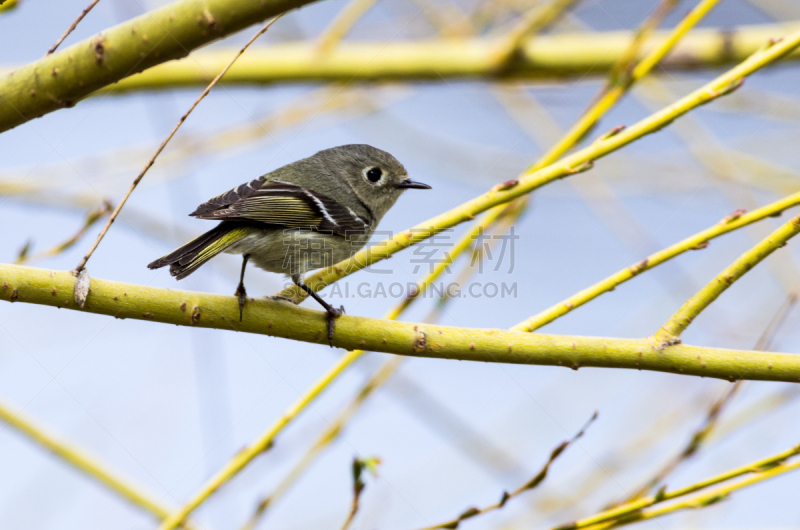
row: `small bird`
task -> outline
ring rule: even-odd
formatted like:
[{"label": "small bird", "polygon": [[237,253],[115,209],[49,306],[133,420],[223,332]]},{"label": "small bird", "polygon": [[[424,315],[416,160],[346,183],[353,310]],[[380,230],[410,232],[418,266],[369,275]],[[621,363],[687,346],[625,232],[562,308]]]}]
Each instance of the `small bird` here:
[{"label": "small bird", "polygon": [[179,280],[189,275],[216,255],[223,252],[243,255],[240,281],[235,293],[238,298],[241,320],[246,299],[244,276],[248,260],[266,271],[283,273],[324,307],[327,313],[328,339],[332,346],[335,319],[343,314],[345,307],[333,308],[303,282],[306,271],[332,265],[350,257],[367,243],[381,219],[406,189],[431,189],[428,185],[410,180],[404,166],[389,153],[365,144],[351,144],[323,150],[309,157],[284,166],[213,198],[199,206],[189,215],[201,219],[222,221],[217,226],[169,254],[149,263],[148,268],[155,269],[170,265],[170,274]]}]

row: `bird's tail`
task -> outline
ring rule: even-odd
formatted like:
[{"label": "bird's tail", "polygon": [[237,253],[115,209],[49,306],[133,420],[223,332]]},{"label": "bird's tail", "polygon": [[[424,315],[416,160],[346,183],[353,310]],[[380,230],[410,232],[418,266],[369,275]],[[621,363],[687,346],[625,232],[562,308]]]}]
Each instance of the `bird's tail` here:
[{"label": "bird's tail", "polygon": [[170,271],[171,275],[181,279],[187,276],[209,260],[243,238],[248,234],[248,229],[240,225],[234,225],[222,222],[220,225],[194,239],[171,253],[156,260],[147,266],[151,269],[155,269],[170,265]]}]

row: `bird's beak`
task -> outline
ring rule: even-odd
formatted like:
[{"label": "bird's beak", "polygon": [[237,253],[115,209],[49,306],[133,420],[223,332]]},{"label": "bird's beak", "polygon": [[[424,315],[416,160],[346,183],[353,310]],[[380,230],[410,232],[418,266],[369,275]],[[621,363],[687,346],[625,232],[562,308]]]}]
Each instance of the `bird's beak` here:
[{"label": "bird's beak", "polygon": [[395,185],[396,188],[403,189],[431,189],[431,186],[423,183],[414,181],[410,179],[407,179]]}]

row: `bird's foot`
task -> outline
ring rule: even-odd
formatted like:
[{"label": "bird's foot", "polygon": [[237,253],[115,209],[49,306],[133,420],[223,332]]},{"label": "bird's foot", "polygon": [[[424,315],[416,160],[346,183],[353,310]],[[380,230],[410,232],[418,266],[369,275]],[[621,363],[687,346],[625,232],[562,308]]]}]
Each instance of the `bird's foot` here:
[{"label": "bird's foot", "polygon": [[243,315],[243,309],[246,302],[246,291],[243,284],[240,283],[235,293],[237,297],[240,311],[240,322],[242,321]]},{"label": "bird's foot", "polygon": [[333,339],[335,324],[335,320],[345,313],[345,310],[343,306],[340,306],[340,308],[328,307],[326,319],[327,323],[327,333],[330,347],[334,347],[332,343]]}]

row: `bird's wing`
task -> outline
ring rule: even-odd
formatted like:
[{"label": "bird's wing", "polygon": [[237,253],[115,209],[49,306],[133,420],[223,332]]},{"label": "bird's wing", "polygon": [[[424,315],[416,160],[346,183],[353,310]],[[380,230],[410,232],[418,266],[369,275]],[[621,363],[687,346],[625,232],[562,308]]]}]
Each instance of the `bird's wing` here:
[{"label": "bird's wing", "polygon": [[349,235],[364,234],[369,225],[351,209],[315,191],[289,183],[278,181],[266,182],[263,176],[211,199],[201,205],[190,215],[201,219],[218,220],[233,219],[250,220],[272,225],[334,233],[340,235]]}]

